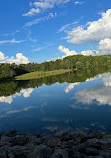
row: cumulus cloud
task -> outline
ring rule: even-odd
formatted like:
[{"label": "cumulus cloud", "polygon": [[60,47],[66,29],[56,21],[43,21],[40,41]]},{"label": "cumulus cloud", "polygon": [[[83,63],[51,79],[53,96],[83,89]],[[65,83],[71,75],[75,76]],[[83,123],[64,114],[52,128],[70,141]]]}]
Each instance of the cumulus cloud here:
[{"label": "cumulus cloud", "polygon": [[82,51],[77,53],[75,50],[71,50],[71,51],[67,48],[61,45],[58,47],[58,49],[59,51],[66,54],[64,55],[66,56],[61,57],[63,58],[67,56],[71,56],[79,54],[86,56],[88,56],[92,55],[93,56],[98,55],[101,53],[99,51],[95,50],[88,50]]},{"label": "cumulus cloud", "polygon": [[6,40],[0,41],[0,44],[13,43],[13,44],[16,43],[20,43],[25,41],[26,40],[22,40],[18,41],[14,39],[10,40]]},{"label": "cumulus cloud", "polygon": [[94,79],[97,81],[96,84],[98,83],[99,84],[101,79],[102,82],[103,80],[103,85],[101,82],[101,85],[91,87],[85,88],[78,92],[76,94],[74,98],[78,101],[77,102],[84,104],[91,104],[94,102],[92,101],[97,101],[97,105],[105,105],[107,104],[111,106],[111,94],[110,96],[111,92],[111,73],[105,73],[101,75],[99,75]]},{"label": "cumulus cloud", "polygon": [[6,96],[8,97],[3,96],[1,97],[0,98],[0,102],[2,103],[6,103],[11,104],[13,101],[12,96]]},{"label": "cumulus cloud", "polygon": [[107,11],[102,13],[102,17],[97,21],[88,22],[85,26],[79,26],[75,28],[74,28],[70,31],[68,32],[68,36],[64,39],[67,39],[68,42],[75,44],[81,44],[96,43],[107,38],[111,38],[111,9],[107,10]]},{"label": "cumulus cloud", "polygon": [[103,54],[107,54],[111,53],[111,39],[107,38],[105,38],[105,39],[100,41],[99,44],[99,49]]},{"label": "cumulus cloud", "polygon": [[70,1],[71,0],[41,0],[37,1],[33,2],[35,3],[30,3],[30,7],[32,7],[29,12],[28,12],[22,15],[25,16],[33,16],[37,14],[39,14],[44,11],[48,9],[51,9],[55,6],[62,4],[64,4]]},{"label": "cumulus cloud", "polygon": [[69,49],[64,47],[65,46],[60,45],[58,48],[59,51],[65,53],[65,56],[63,56],[64,59],[64,57],[68,56],[77,55],[77,52],[74,50],[70,51]]},{"label": "cumulus cloud", "polygon": [[30,97],[30,96],[33,91],[33,88],[29,88],[27,89],[23,89],[18,93],[16,93],[13,95],[5,97],[5,96],[0,97],[0,102],[2,102],[10,104],[13,102],[13,98],[17,98],[15,97],[23,95],[25,99],[26,98]]},{"label": "cumulus cloud", "polygon": [[[80,85],[80,82],[74,82],[76,83],[72,83],[68,85],[65,89],[65,92],[68,93],[73,89],[76,87],[74,86]],[[94,77],[86,79],[85,83],[86,82],[88,82],[96,80],[102,76],[98,75],[95,77]],[[110,81],[110,83],[111,83],[111,82]]]},{"label": "cumulus cloud", "polygon": [[111,92],[111,88],[109,87],[101,86],[96,87],[86,88],[76,93],[75,98],[76,98],[78,102],[80,102],[84,104],[91,104],[95,99],[98,103],[98,105],[107,105],[105,104],[111,105],[111,95],[110,97]]},{"label": "cumulus cloud", "polygon": [[38,18],[32,21],[25,24],[25,27],[29,27],[36,24],[43,22],[41,21],[49,20],[57,16],[57,13],[49,13],[48,16],[43,16],[45,17]]},{"label": "cumulus cloud", "polygon": [[9,57],[4,55],[4,53],[0,52],[0,63],[10,63],[21,64],[25,64],[29,63],[29,62],[28,58],[23,55],[22,53],[18,53],[16,54],[16,58],[13,57],[13,56],[9,58]]},{"label": "cumulus cloud", "polygon": [[103,82],[106,87],[111,87],[111,73],[105,73],[105,74],[101,76],[103,77],[101,77]]},{"label": "cumulus cloud", "polygon": [[86,56],[88,56],[93,55],[91,56],[99,55],[100,52],[96,50],[88,50],[84,51],[81,51],[80,54]]}]

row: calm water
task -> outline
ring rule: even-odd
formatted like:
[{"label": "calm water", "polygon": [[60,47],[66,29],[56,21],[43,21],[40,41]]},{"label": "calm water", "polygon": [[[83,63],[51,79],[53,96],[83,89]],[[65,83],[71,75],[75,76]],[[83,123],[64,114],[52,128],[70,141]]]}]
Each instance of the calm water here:
[{"label": "calm water", "polygon": [[88,74],[82,75],[72,73],[74,74],[59,75],[55,77],[48,77],[43,79],[31,81],[20,82],[16,82],[12,81],[10,82],[0,83],[0,131],[8,131],[14,129],[23,132],[34,132],[38,131],[43,132],[52,132],[59,129],[69,128],[78,129],[92,129],[97,130],[99,129],[111,132],[111,73],[106,73],[94,76],[90,77],[89,78]]}]

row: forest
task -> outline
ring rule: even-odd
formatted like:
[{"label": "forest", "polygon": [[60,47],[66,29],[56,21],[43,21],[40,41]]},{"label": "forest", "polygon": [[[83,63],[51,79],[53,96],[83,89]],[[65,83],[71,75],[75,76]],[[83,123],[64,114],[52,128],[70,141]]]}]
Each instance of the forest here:
[{"label": "forest", "polygon": [[13,78],[16,76],[31,72],[37,72],[41,71],[45,72],[46,71],[50,71],[62,69],[75,69],[76,71],[81,70],[87,70],[87,72],[92,70],[97,70],[97,71],[102,68],[103,69],[108,69],[110,72],[111,66],[111,55],[92,56],[91,56],[76,55],[72,56],[69,56],[62,59],[58,59],[55,61],[45,62],[38,64],[40,63],[32,63],[16,65],[15,63],[11,64],[5,63],[0,63],[0,80],[8,79]]}]

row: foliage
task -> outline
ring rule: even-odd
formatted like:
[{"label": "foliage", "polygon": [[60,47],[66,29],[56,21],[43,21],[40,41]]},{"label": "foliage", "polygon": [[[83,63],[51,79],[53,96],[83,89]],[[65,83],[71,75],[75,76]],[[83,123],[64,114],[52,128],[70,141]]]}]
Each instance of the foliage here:
[{"label": "foliage", "polygon": [[103,68],[111,69],[111,55],[92,56],[91,56],[75,55],[73,56],[69,56],[62,59],[58,59],[55,61],[45,62],[40,64],[36,63],[31,63],[18,65],[12,64],[0,64],[0,79],[4,79],[11,78],[15,76],[17,76],[23,74],[37,71],[37,72],[41,71],[45,72],[46,71],[50,71],[64,69],[72,69],[83,70],[85,69],[89,71],[96,70],[94,69],[98,70],[102,68],[105,69]]}]

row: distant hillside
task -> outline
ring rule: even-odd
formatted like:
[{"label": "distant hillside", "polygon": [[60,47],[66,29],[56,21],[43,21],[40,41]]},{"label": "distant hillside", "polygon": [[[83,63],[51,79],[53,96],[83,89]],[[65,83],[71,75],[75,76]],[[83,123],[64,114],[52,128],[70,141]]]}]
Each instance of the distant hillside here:
[{"label": "distant hillside", "polygon": [[19,65],[2,63],[0,65],[0,79],[3,79],[12,78],[16,76],[31,72],[40,71],[50,71],[62,69],[73,69],[82,70],[86,69],[87,71],[90,70],[97,70],[101,69],[101,66],[104,69],[108,69],[110,72],[111,66],[111,55],[93,56],[73,55],[75,56],[70,56],[66,57],[63,59],[58,59],[55,61],[45,62],[40,64],[36,63],[23,64]]}]

